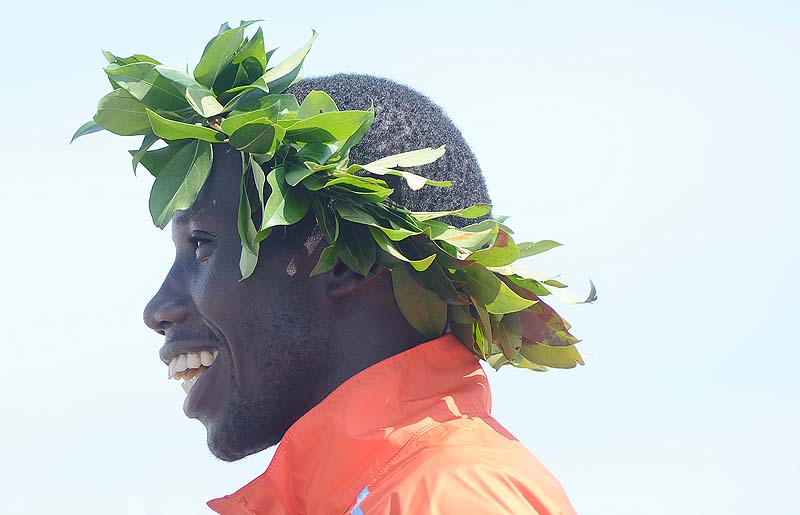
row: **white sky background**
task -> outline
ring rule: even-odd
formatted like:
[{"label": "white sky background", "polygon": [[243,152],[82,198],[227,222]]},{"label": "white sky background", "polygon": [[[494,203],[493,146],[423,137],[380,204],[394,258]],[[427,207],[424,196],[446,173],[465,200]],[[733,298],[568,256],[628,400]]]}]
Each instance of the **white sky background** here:
[{"label": "white sky background", "polygon": [[156,356],[162,340],[143,325],[140,312],[167,272],[173,253],[169,232],[154,229],[147,214],[148,174],[133,178],[126,151],[139,143],[101,132],[66,145],[74,130],[93,115],[96,102],[107,90],[100,47],[122,55],[143,51],[174,67],[193,66],[222,21],[262,18],[268,45],[281,45],[283,56],[306,41],[313,26],[321,34],[306,64],[307,76],[350,70],[387,76],[426,92],[450,114],[479,158],[498,214],[508,214],[520,240],[557,239],[567,245],[527,263],[544,272],[560,273],[582,293],[589,277],[598,285],[599,301],[592,306],[559,307],[572,323],[588,365],[572,371],[491,373],[496,416],[560,478],[579,513],[613,515],[792,513],[800,474],[800,379],[795,369],[800,353],[796,313],[798,289],[798,156],[800,8],[793,2],[523,2],[369,2],[306,2],[292,7],[260,1],[178,3],[143,1],[133,4],[89,2],[14,3],[0,31],[3,175],[0,190],[3,242],[0,254],[4,409],[0,432],[0,513],[12,515],[54,513],[154,515],[210,513],[203,502],[236,489],[266,469],[272,451],[230,465],[215,460],[205,448],[205,429],[182,414],[183,392]]}]

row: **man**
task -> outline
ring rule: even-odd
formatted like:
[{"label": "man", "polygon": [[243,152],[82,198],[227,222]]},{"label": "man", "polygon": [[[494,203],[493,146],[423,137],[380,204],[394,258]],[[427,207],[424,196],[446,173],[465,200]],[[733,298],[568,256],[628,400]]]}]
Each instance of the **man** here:
[{"label": "man", "polygon": [[[177,256],[162,286],[144,310],[145,323],[166,339],[160,353],[172,377],[187,380],[186,414],[206,425],[209,449],[219,458],[231,462],[280,443],[268,471],[234,494],[208,502],[220,514],[402,514],[494,513],[513,514],[566,514],[575,512],[553,475],[490,415],[491,401],[487,379],[476,357],[450,332],[431,340],[411,326],[397,305],[390,275],[383,265],[375,263],[365,277],[339,261],[328,272],[311,276],[325,244],[312,212],[299,223],[273,231],[263,243],[259,262],[249,279],[240,282],[239,262],[242,245],[237,227],[242,169],[240,153],[225,144],[214,144],[213,170],[191,208],[175,212],[171,225]],[[374,102],[375,124],[350,154],[352,163],[367,163],[388,155],[421,147],[447,145],[445,157],[421,170],[428,179],[453,181],[452,188],[411,190],[398,180],[389,183],[396,190],[391,198],[414,211],[454,210],[489,200],[477,162],[457,129],[436,105],[419,93],[388,80],[356,75],[338,75],[301,81],[290,88],[300,101],[312,90],[326,91],[342,109],[366,109]],[[450,224],[466,224],[450,217]]]}]

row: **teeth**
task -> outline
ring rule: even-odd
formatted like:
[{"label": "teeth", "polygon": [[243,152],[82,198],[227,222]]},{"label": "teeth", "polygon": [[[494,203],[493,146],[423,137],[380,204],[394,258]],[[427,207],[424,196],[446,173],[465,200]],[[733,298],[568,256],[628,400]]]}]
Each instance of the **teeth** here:
[{"label": "teeth", "polygon": [[178,372],[182,372],[186,370],[187,368],[187,358],[186,354],[182,354],[178,356],[176,366],[176,371]]},{"label": "teeth", "polygon": [[201,359],[198,353],[192,352],[188,353],[186,363],[187,361],[187,367],[191,369],[196,369],[200,367],[201,363]]},{"label": "teeth", "polygon": [[194,380],[213,364],[218,354],[218,349],[212,351],[206,350],[181,354],[172,358],[168,366],[168,378],[178,380],[182,379],[187,381]]},{"label": "teeth", "polygon": [[181,385],[187,395],[188,395],[191,389],[194,385],[197,380],[197,377],[199,377],[199,374],[193,378],[182,383]]},{"label": "teeth", "polygon": [[215,358],[215,355],[208,351],[204,350],[205,351],[201,351],[200,356],[201,364],[204,366],[210,366],[213,362]]}]

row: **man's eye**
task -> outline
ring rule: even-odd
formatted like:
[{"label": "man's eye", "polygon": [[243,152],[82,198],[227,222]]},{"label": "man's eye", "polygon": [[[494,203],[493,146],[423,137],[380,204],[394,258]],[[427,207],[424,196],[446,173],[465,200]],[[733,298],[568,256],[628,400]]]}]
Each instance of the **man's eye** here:
[{"label": "man's eye", "polygon": [[211,240],[206,238],[196,237],[191,237],[190,240],[192,247],[196,250],[203,246],[204,244],[212,242],[211,241]]},{"label": "man's eye", "polygon": [[195,252],[196,258],[201,259],[206,257],[210,254],[212,246],[210,244],[214,242],[212,239],[204,236],[198,235],[191,235],[190,241],[192,248]]}]

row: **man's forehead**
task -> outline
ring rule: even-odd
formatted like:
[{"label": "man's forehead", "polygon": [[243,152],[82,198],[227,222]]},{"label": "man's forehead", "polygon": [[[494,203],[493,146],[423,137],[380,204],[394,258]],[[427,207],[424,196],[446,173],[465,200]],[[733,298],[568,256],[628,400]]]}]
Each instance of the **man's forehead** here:
[{"label": "man's forehead", "polygon": [[217,205],[218,203],[216,198],[205,201],[199,197],[197,200],[189,209],[181,210],[177,210],[174,214],[172,220],[173,225],[181,227],[186,226],[194,222],[214,221],[222,215]]}]

